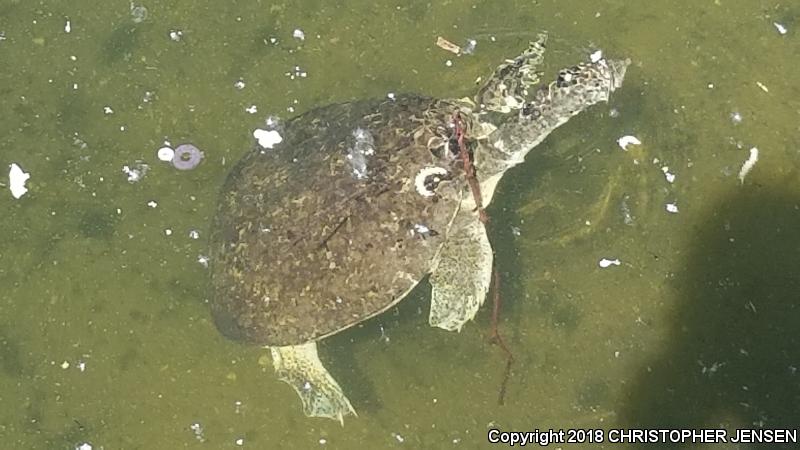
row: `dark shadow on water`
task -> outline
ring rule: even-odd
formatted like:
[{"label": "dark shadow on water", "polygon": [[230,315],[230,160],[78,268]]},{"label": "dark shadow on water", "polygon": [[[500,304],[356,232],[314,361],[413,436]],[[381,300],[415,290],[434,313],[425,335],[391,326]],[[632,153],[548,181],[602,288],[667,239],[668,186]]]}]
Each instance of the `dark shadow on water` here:
[{"label": "dark shadow on water", "polygon": [[[620,417],[624,426],[638,428],[715,428],[721,425],[727,428],[796,428],[800,422],[800,270],[800,196],[787,194],[781,188],[748,184],[731,190],[731,194],[717,202],[697,229],[686,254],[685,269],[677,273],[674,282],[675,297],[663,301],[674,302],[671,329],[664,351],[643,367],[632,383]],[[793,445],[771,444],[768,448],[797,448]],[[657,448],[650,444],[640,444],[642,449]],[[679,448],[673,444],[663,448]]]}]

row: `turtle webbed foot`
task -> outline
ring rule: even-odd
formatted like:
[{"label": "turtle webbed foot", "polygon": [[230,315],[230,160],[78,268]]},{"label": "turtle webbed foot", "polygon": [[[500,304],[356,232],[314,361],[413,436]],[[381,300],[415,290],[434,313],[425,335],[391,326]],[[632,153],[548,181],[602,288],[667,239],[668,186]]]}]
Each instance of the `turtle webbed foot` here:
[{"label": "turtle webbed foot", "polygon": [[446,242],[441,252],[439,261],[430,278],[432,289],[429,325],[451,331],[459,331],[466,322],[473,319],[485,299],[491,280],[493,254],[484,226],[475,214],[468,210],[463,210],[458,213],[448,234]]},{"label": "turtle webbed foot", "polygon": [[339,421],[343,426],[343,416],[350,414],[357,415],[355,411],[339,385],[322,364],[318,356],[315,342],[294,346],[270,347],[274,366],[279,379],[291,385],[297,392],[303,404],[303,411],[307,417],[324,417]]}]

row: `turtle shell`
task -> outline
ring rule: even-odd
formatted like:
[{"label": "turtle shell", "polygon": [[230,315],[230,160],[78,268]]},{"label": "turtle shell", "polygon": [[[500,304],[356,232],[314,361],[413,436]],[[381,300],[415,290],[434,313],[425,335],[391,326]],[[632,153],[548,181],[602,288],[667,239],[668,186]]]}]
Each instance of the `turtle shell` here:
[{"label": "turtle shell", "polygon": [[432,268],[466,188],[463,171],[447,147],[453,113],[459,109],[455,103],[416,96],[399,96],[393,100],[359,101],[314,109],[287,122],[282,131],[283,141],[272,149],[255,148],[244,156],[230,172],[222,189],[211,235],[212,311],[219,331],[232,338],[269,346],[295,345],[326,337],[380,313],[400,301]]}]

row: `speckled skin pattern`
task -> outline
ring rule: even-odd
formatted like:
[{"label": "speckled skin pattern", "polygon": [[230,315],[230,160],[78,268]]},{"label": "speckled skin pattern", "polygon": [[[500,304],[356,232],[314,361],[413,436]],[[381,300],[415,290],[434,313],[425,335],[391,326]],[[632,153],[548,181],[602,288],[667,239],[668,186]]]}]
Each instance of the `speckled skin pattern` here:
[{"label": "speckled skin pattern", "polygon": [[[451,135],[452,114],[460,107],[454,103],[415,96],[399,96],[394,100],[374,100],[332,105],[312,110],[287,122],[281,132],[284,140],[273,149],[254,148],[235,165],[221,191],[211,238],[211,260],[213,293],[212,310],[218,328],[227,336],[262,345],[275,346],[295,345],[321,339],[386,310],[398,301],[431,270],[463,195],[468,195],[462,168],[445,145]],[[374,154],[366,156],[366,178],[355,177],[348,152],[354,145],[353,130],[366,129],[374,138]],[[431,181],[433,196],[422,196],[415,188],[415,177],[424,167],[445,167],[449,180]],[[422,234],[414,225],[422,225],[432,231]]]}]

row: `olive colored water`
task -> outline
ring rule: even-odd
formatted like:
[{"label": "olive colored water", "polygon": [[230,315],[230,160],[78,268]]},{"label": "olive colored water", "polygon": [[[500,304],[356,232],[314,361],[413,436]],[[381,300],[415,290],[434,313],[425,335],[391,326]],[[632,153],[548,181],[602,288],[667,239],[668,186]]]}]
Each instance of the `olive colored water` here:
[{"label": "olive colored water", "polygon": [[[253,448],[268,449],[488,448],[487,430],[646,427],[798,427],[800,397],[800,170],[800,7],[796,2],[748,0],[645,2],[615,0],[392,2],[147,1],[147,18],[136,24],[127,1],[0,1],[0,167],[15,163],[31,174],[28,193],[18,200],[11,197],[4,168],[0,201],[0,449],[71,449],[88,442],[96,449]],[[303,417],[296,394],[274,376],[268,351],[224,340],[209,321],[207,271],[197,259],[208,252],[206,238],[217,191],[229,167],[254,143],[251,134],[269,113],[285,118],[319,105],[394,92],[418,92],[438,96],[464,96],[505,57],[513,57],[539,29],[551,32],[545,77],[601,47],[607,56],[633,59],[624,87],[612,99],[562,126],[503,181],[491,209],[491,236],[503,278],[501,328],[516,358],[503,407],[497,401],[504,363],[502,352],[488,342],[490,305],[458,335],[427,327],[427,285],[388,313],[322,343],[320,353],[360,413],[344,423]],[[175,145],[190,141],[205,151],[205,161],[193,171],[180,172],[155,157],[165,138]],[[432,45],[439,34],[457,43],[477,39],[475,55],[456,57]],[[759,161],[741,184],[737,174],[751,147],[760,148]],[[137,160],[150,166],[141,181],[129,182],[122,166],[137,167]],[[643,144],[620,150],[616,138],[636,135]],[[620,259],[621,265],[600,268],[601,258]],[[306,33],[304,42],[291,37],[295,27]],[[654,448],[605,443],[604,448]],[[773,21],[789,29],[782,36]]]}]

